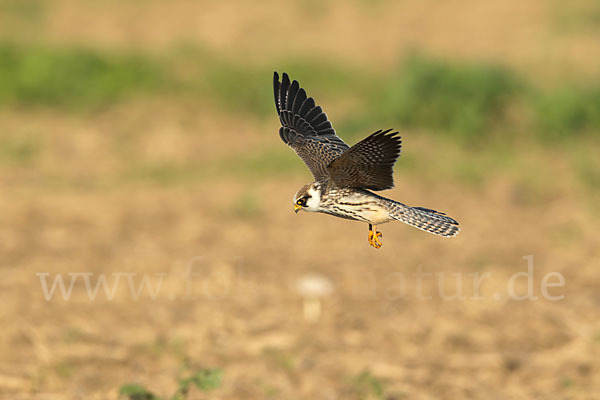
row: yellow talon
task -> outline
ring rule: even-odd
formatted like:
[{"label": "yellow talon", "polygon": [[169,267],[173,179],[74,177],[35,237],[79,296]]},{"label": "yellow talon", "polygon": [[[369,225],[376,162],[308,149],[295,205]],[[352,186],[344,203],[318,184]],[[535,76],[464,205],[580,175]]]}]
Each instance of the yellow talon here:
[{"label": "yellow talon", "polygon": [[381,241],[379,239],[382,235],[382,233],[377,231],[376,230],[376,226],[374,227],[375,229],[371,229],[371,224],[370,226],[368,240],[369,244],[377,249],[379,249],[382,245]]}]

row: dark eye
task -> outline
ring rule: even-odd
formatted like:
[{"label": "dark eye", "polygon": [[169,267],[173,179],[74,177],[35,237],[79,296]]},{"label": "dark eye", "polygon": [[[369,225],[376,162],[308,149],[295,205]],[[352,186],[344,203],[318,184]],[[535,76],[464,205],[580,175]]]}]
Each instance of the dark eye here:
[{"label": "dark eye", "polygon": [[297,202],[298,205],[303,205],[305,200],[303,199],[299,199]]}]

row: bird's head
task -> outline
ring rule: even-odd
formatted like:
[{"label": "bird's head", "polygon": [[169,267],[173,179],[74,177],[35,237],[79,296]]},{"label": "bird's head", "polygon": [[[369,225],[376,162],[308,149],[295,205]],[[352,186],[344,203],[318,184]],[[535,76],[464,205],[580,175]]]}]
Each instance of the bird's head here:
[{"label": "bird's head", "polygon": [[301,188],[298,191],[295,195],[293,200],[294,206],[294,210],[296,213],[301,210],[312,212],[320,211],[321,189],[321,185],[316,182],[314,183],[305,185]]}]

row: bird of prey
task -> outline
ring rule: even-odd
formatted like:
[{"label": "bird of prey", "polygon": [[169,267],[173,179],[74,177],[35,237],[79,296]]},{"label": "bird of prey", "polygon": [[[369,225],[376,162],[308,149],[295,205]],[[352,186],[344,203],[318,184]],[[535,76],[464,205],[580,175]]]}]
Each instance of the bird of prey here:
[{"label": "bird of prey", "polygon": [[400,154],[401,146],[401,139],[398,133],[391,130],[379,130],[351,147],[338,137],[325,113],[296,81],[291,81],[285,72],[280,82],[278,72],[274,72],[273,83],[276,109],[282,126],[279,130],[280,138],[294,150],[305,163],[313,174],[315,181],[300,188],[293,198],[295,213],[299,210],[324,213],[343,218],[369,223],[368,243],[377,249],[381,247],[381,233],[377,231],[377,225],[396,220],[428,232],[445,237],[452,237],[458,234],[459,230],[457,221],[436,210],[420,207],[412,207],[371,192],[393,188],[393,166]]}]

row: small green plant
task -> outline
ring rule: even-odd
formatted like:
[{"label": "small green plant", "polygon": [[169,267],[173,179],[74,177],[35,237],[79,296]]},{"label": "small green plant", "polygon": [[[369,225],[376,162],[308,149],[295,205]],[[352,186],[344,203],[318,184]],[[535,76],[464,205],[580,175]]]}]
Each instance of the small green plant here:
[{"label": "small green plant", "polygon": [[373,375],[368,371],[364,371],[352,378],[351,382],[352,390],[360,399],[372,398],[381,399],[385,399],[385,394],[384,385],[382,381]]},{"label": "small green plant", "polygon": [[41,143],[36,139],[26,136],[13,138],[11,137],[3,138],[0,142],[0,164],[23,165],[28,165],[32,163],[41,152]]},{"label": "small green plant", "polygon": [[94,50],[79,48],[59,48],[36,46],[28,46],[0,43],[0,74],[3,78],[0,82],[0,104],[5,103],[12,105],[39,105],[72,108],[98,107],[120,99],[133,93],[161,90],[165,82],[165,75],[161,68],[153,59],[137,54],[104,54]]},{"label": "small green plant", "polygon": [[295,372],[296,367],[293,359],[291,355],[284,350],[276,347],[268,347],[263,350],[263,355],[275,366],[289,373]]},{"label": "small green plant", "polygon": [[539,95],[534,104],[536,127],[540,137],[545,141],[554,141],[591,132],[596,132],[600,130],[600,85],[596,84],[589,87],[567,87]]},{"label": "small green plant", "polygon": [[[221,369],[206,369],[197,372],[190,376],[179,379],[177,391],[172,396],[167,399],[172,400],[185,400],[188,396],[190,390],[194,387],[203,392],[208,392],[221,386],[223,373]],[[119,394],[130,400],[163,400],[164,398],[159,397],[141,385],[135,384],[126,384],[121,386]]]},{"label": "small green plant", "polygon": [[151,392],[140,385],[136,384],[126,384],[121,386],[119,393],[122,396],[126,396],[130,400],[160,400],[160,398],[156,396]]},{"label": "small green plant", "polygon": [[510,71],[496,65],[450,63],[445,61],[419,56],[413,56],[406,61],[395,76],[390,79],[377,104],[385,120],[396,121],[404,126],[449,132],[458,136],[471,137],[478,135],[505,122],[509,103],[514,101],[520,87],[518,80]]}]

